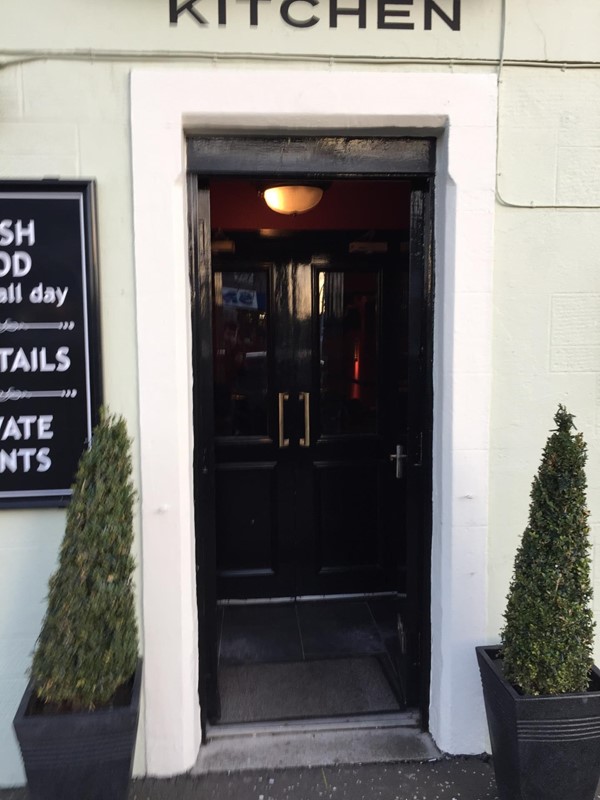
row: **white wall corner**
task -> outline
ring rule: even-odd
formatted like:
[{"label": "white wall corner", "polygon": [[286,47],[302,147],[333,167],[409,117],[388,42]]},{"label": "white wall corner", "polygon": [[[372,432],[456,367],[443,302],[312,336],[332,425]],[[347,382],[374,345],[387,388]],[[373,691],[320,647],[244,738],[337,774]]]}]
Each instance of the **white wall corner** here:
[{"label": "white wall corner", "polygon": [[430,711],[430,729],[439,747],[447,753],[480,753],[486,748],[487,738],[480,683],[474,647],[487,641],[487,557],[491,382],[493,237],[495,196],[496,87],[493,80],[482,80],[471,99],[483,115],[473,126],[465,119],[459,124],[450,110],[450,126],[438,141],[438,161],[436,223],[436,279],[434,357],[433,530],[432,555],[432,659]]}]

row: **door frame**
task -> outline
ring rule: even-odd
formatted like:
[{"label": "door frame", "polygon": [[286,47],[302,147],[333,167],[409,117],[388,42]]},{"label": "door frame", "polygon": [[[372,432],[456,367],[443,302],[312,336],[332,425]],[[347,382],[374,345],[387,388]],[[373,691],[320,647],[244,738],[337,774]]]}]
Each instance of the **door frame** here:
[{"label": "door frame", "polygon": [[[407,503],[407,530],[413,530],[407,541],[408,606],[409,628],[413,635],[408,650],[415,656],[409,666],[407,692],[410,706],[419,708],[424,729],[428,728],[431,649],[430,603],[432,512],[433,356],[434,283],[433,222],[436,141],[431,137],[340,136],[330,131],[290,136],[190,136],[187,141],[190,273],[192,308],[192,332],[194,451],[194,496],[195,500],[199,667],[199,686],[202,736],[205,741],[207,721],[218,716],[216,569],[215,478],[213,435],[212,332],[212,279],[210,249],[210,212],[207,180],[217,177],[258,178],[266,175],[331,180],[356,179],[411,181],[409,273],[419,273],[423,282],[409,302],[423,302],[418,314],[409,312],[411,353],[409,363],[409,385],[418,387],[409,398],[409,418],[419,429],[408,449],[412,467],[407,473],[416,501]],[[426,401],[415,405],[416,394]]]},{"label": "door frame", "polygon": [[331,64],[306,71],[283,63],[234,69],[213,59],[181,68],[170,65],[133,67],[130,80],[131,146],[135,282],[124,284],[125,296],[134,295],[138,391],[134,433],[140,493],[138,546],[141,626],[144,652],[144,703],[140,730],[148,773],[165,776],[185,772],[195,764],[201,740],[197,644],[198,640],[193,489],[191,341],[185,136],[195,133],[238,133],[343,129],[347,135],[369,132],[402,135],[412,131],[436,137],[437,154],[435,239],[437,300],[435,313],[432,560],[430,731],[441,750],[451,753],[480,753],[485,747],[487,733],[473,644],[493,638],[495,627],[488,619],[488,556],[490,469],[498,433],[491,416],[496,143],[498,86],[494,75],[482,72],[421,72],[388,64],[377,70],[356,63],[346,70]]}]

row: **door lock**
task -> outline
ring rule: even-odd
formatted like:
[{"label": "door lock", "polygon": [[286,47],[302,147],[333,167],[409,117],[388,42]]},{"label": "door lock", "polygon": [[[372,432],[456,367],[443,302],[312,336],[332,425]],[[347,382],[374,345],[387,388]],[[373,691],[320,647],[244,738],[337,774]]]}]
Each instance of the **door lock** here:
[{"label": "door lock", "polygon": [[395,462],[395,475],[396,479],[401,479],[404,473],[404,469],[403,460],[409,456],[404,452],[404,448],[402,445],[398,444],[395,449],[395,453],[389,455],[390,461]]}]

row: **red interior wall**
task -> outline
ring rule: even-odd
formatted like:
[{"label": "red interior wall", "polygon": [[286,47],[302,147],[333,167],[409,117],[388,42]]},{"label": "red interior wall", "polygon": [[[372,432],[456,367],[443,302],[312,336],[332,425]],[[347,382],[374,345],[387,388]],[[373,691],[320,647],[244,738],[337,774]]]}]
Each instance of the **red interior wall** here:
[{"label": "red interior wall", "polygon": [[282,229],[291,230],[351,230],[355,229],[404,230],[409,227],[410,182],[406,181],[373,181],[366,180],[334,181],[326,191],[320,203],[315,209],[297,216],[282,215],[270,210],[260,196],[257,185],[250,181],[215,179],[210,184],[211,222],[212,228],[228,230]]}]

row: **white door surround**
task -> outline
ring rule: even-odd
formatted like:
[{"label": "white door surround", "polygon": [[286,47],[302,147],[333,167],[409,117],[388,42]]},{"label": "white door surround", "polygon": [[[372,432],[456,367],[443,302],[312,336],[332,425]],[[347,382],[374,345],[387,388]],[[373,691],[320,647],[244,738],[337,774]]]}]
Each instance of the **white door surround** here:
[{"label": "white door surround", "polygon": [[214,67],[134,69],[131,78],[131,106],[141,473],[143,629],[147,764],[149,775],[167,775],[185,772],[195,763],[200,743],[193,472],[191,305],[188,262],[185,133],[250,135],[259,132],[303,134],[313,131],[377,132],[394,130],[438,137],[435,216],[436,290],[434,333],[434,408],[430,730],[440,749],[452,753],[480,753],[485,747],[485,721],[473,647],[487,640],[487,526],[496,111],[496,83],[493,75],[367,71],[310,71],[247,68],[235,70]]}]

